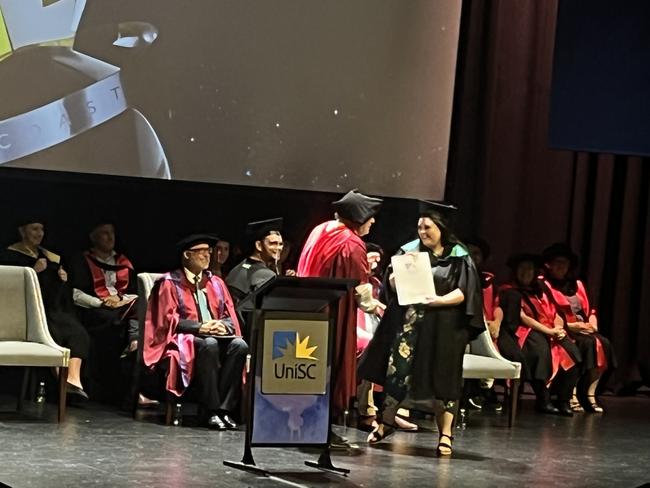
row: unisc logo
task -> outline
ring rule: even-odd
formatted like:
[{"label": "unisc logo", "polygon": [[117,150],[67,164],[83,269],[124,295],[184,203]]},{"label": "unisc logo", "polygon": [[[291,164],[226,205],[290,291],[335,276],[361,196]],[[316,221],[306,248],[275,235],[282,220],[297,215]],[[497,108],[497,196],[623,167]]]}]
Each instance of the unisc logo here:
[{"label": "unisc logo", "polygon": [[273,334],[273,350],[272,354],[274,373],[275,379],[292,380],[303,380],[307,379],[312,380],[316,380],[315,371],[318,359],[314,355],[319,346],[310,346],[309,342],[310,336],[301,339],[300,334],[295,331],[275,331]]}]

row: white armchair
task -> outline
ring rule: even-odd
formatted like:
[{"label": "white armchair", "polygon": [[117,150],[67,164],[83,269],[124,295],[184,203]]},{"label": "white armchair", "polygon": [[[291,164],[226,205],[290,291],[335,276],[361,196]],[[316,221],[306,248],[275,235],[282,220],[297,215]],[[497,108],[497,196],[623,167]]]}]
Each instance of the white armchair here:
[{"label": "white armchair", "polygon": [[503,379],[510,380],[510,385],[507,390],[509,401],[508,426],[512,428],[516,415],[516,411],[521,371],[521,363],[510,361],[501,356],[493,343],[486,325],[486,330],[470,343],[469,350],[465,355],[463,361],[463,379],[480,379],[484,378]]},{"label": "white armchair", "polygon": [[31,367],[59,367],[59,388],[58,421],[62,422],[65,416],[66,400],[66,385],[70,350],[56,344],[49,332],[38,280],[36,273],[32,268],[12,266],[0,266],[0,344],[0,365],[26,367],[23,384],[18,400],[18,410],[22,409],[22,403],[24,398]]}]

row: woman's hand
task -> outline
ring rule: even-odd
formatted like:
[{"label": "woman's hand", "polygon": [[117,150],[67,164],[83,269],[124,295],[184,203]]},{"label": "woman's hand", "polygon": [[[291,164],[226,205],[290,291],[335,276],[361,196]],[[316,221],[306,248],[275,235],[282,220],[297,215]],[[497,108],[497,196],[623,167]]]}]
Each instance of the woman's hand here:
[{"label": "woman's hand", "polygon": [[564,339],[566,336],[566,331],[563,329],[557,328],[553,328],[555,329],[551,329],[551,334],[550,332],[551,337],[559,341],[560,340]]},{"label": "woman's hand", "polygon": [[63,282],[67,282],[68,278],[67,272],[62,268],[64,267],[59,267],[58,272],[57,272],[59,277]]},{"label": "woman's hand", "polygon": [[441,301],[441,297],[439,296],[434,296],[432,297],[426,297],[424,302],[424,306],[425,305],[433,307],[439,306],[442,304]]},{"label": "woman's hand", "polygon": [[39,273],[43,271],[47,268],[47,260],[44,258],[39,258],[34,265],[33,268],[37,273]]}]

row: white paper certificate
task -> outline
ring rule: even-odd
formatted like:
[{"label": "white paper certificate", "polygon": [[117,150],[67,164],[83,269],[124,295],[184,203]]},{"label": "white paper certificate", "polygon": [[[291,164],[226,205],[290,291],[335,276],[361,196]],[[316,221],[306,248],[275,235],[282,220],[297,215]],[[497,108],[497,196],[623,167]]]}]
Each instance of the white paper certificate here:
[{"label": "white paper certificate", "polygon": [[398,297],[398,303],[401,305],[407,305],[424,303],[427,298],[435,297],[436,293],[430,261],[428,254],[424,252],[410,253],[392,257],[391,262],[395,279],[395,284]]}]

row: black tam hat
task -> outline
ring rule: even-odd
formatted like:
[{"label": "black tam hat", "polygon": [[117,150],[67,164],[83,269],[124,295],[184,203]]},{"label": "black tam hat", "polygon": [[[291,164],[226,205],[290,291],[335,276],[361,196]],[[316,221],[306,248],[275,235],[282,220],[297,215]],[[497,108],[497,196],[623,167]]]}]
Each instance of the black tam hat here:
[{"label": "black tam hat", "polygon": [[507,260],[506,264],[512,271],[516,271],[520,263],[525,262],[532,262],[537,270],[542,267],[542,261],[540,256],[536,254],[530,253],[517,253],[510,256]]},{"label": "black tam hat", "polygon": [[24,213],[16,217],[14,222],[16,228],[22,227],[26,225],[36,223],[45,224],[45,219],[43,215],[39,214]]},{"label": "black tam hat", "polygon": [[446,225],[448,225],[449,221],[458,209],[457,207],[452,204],[436,201],[418,200],[418,212],[421,217],[428,217],[433,219]]},{"label": "black tam hat", "polygon": [[206,244],[212,247],[217,243],[218,237],[212,234],[192,234],[182,239],[176,243],[176,251],[178,255],[189,249],[199,244]]},{"label": "black tam hat", "polygon": [[578,255],[575,253],[573,251],[568,244],[559,242],[555,243],[543,250],[542,255],[544,263],[548,263],[557,257],[564,257],[570,260],[570,266],[573,268],[578,265]]},{"label": "black tam hat", "polygon": [[246,237],[248,242],[254,242],[266,239],[264,238],[273,232],[281,233],[283,225],[283,218],[275,218],[248,223],[246,229]]},{"label": "black tam hat", "polygon": [[332,202],[333,207],[340,217],[349,220],[358,224],[362,224],[366,222],[378,212],[383,200],[379,198],[370,197],[363,194],[354,189],[350,191],[337,201]]}]

